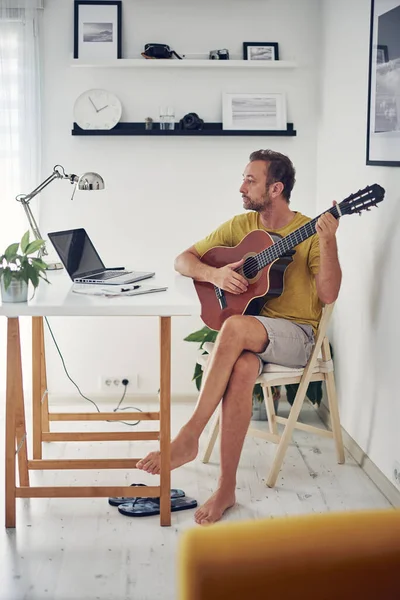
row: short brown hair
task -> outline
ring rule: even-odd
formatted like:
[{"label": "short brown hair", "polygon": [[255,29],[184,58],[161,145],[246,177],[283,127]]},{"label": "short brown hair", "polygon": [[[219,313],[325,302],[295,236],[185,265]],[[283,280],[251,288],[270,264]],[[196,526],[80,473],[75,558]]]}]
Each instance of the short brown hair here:
[{"label": "short brown hair", "polygon": [[280,182],[284,185],[282,195],[289,204],[291,192],[295,183],[295,169],[291,161],[287,156],[269,149],[253,151],[249,158],[250,162],[261,161],[268,163],[267,187],[273,183]]}]

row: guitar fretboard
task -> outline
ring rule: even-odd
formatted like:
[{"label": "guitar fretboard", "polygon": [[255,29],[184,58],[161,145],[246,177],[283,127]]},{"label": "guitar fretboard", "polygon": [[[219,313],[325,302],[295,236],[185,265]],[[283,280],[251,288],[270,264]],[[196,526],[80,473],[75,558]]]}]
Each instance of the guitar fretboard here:
[{"label": "guitar fretboard", "polygon": [[[262,269],[273,261],[287,254],[290,250],[304,241],[316,233],[316,224],[320,215],[307,223],[261,252],[254,257],[257,261],[257,265],[258,269]],[[340,212],[336,204],[334,207],[324,212],[329,212],[336,218],[340,218]]]}]

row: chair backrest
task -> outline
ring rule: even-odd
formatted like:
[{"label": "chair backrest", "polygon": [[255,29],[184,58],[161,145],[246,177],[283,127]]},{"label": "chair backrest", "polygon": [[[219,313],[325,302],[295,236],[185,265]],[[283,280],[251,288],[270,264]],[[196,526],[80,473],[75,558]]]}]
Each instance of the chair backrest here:
[{"label": "chair backrest", "polygon": [[319,355],[323,342],[326,336],[328,327],[335,303],[325,305],[323,308],[322,315],[317,331],[315,339],[315,344],[313,352],[310,358],[314,356],[314,354]]},{"label": "chair backrest", "polygon": [[315,340],[316,344],[324,339],[330,320],[335,304],[334,302],[330,304],[324,305],[320,322],[318,327],[316,336]]}]

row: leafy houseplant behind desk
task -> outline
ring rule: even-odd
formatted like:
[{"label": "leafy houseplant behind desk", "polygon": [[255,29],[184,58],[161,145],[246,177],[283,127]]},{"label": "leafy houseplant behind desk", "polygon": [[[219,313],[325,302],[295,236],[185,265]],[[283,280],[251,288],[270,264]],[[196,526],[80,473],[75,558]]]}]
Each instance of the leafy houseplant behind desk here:
[{"label": "leafy houseplant behind desk", "polygon": [[20,242],[16,242],[8,246],[3,255],[0,256],[0,277],[2,302],[26,302],[28,294],[28,283],[31,282],[36,290],[41,278],[49,284],[45,272],[47,265],[38,257],[30,256],[44,248],[44,241],[40,239],[29,242],[29,230],[23,236]]}]

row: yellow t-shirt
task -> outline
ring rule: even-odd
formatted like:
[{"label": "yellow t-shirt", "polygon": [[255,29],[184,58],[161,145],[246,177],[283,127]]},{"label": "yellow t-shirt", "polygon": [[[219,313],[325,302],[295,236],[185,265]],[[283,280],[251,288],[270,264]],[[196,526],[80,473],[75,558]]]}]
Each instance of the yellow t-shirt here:
[{"label": "yellow t-shirt", "polygon": [[[315,234],[296,246],[293,260],[288,266],[285,272],[283,293],[279,297],[270,299],[264,306],[261,312],[263,316],[288,319],[298,323],[311,325],[315,333],[321,316],[322,304],[318,297],[316,289],[315,276],[319,269],[319,236]],[[248,212],[234,217],[220,226],[208,236],[195,244],[195,248],[201,256],[212,247],[219,246],[236,246],[250,232],[257,229],[267,230],[262,224],[260,216],[257,212]],[[267,231],[284,237],[305,224],[311,220],[297,211],[295,216],[289,224],[280,229]]]}]

